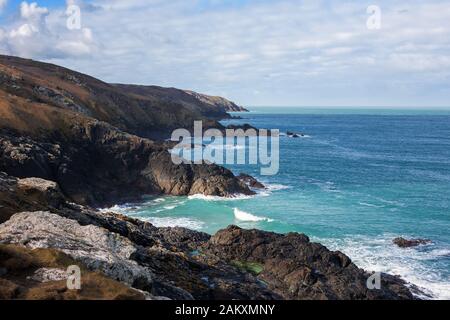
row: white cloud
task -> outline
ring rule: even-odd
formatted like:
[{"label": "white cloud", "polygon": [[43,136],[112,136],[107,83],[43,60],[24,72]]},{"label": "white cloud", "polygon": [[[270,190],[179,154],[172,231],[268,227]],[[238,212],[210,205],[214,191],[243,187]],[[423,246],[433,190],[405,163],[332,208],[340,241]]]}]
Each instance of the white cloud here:
[{"label": "white cloud", "polygon": [[6,7],[8,0],[0,0],[0,14],[2,10]]},{"label": "white cloud", "polygon": [[0,50],[8,54],[21,56],[31,58],[42,59],[63,58],[77,57],[91,54],[95,48],[92,31],[88,28],[72,31],[67,29],[65,23],[67,18],[64,11],[60,10],[50,12],[47,8],[39,6],[36,2],[30,3],[23,1],[20,6],[20,19],[13,24],[9,26],[9,32],[4,32],[4,36],[1,39]]},{"label": "white cloud", "polygon": [[[449,53],[450,49],[450,7],[442,0],[423,1],[413,0],[405,4],[401,1],[383,0],[378,1],[382,11],[382,29],[377,31],[366,29],[367,6],[360,2],[331,0],[327,1],[303,0],[258,1],[232,6],[227,1],[145,0],[95,0],[86,5],[81,1],[67,0],[67,4],[79,4],[82,10],[82,30],[70,31],[65,27],[65,8],[50,11],[33,4],[22,5],[20,22],[5,26],[3,40],[0,33],[0,51],[42,59],[74,68],[112,82],[129,82],[183,87],[216,94],[226,92],[234,99],[242,103],[269,104],[341,104],[365,102],[375,89],[383,93],[384,100],[372,103],[407,103],[408,99],[417,102],[417,93],[429,92],[420,99],[427,100],[432,94],[431,85],[443,87],[443,79],[450,79]],[[401,83],[405,93],[402,97],[393,89]]]},{"label": "white cloud", "polygon": [[16,29],[14,29],[10,32],[10,36],[11,38],[26,37],[30,37],[35,33],[39,32],[39,30],[36,26],[29,24],[24,24],[22,25]]},{"label": "white cloud", "polygon": [[40,20],[42,16],[48,14],[48,10],[47,8],[39,7],[37,3],[34,2],[30,4],[25,1],[21,3],[20,10],[21,17],[25,19],[34,20]]}]

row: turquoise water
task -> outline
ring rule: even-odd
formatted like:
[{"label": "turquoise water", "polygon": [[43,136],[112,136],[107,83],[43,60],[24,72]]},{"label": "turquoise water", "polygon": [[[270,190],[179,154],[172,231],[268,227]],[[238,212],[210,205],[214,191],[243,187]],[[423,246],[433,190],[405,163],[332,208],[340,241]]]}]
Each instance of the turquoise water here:
[{"label": "turquoise water", "polygon": [[[236,224],[245,228],[257,228],[279,232],[302,232],[333,249],[342,251],[351,257],[357,265],[371,271],[382,271],[396,274],[424,289],[435,298],[450,299],[450,111],[322,109],[268,108],[254,108],[250,114],[238,114],[245,119],[228,121],[235,123],[249,123],[259,128],[278,129],[282,132],[291,131],[304,132],[307,137],[297,139],[286,137],[280,137],[280,171],[278,175],[263,177],[259,175],[259,168],[254,166],[229,166],[235,173],[244,172],[254,175],[270,188],[253,197],[243,197],[231,200],[200,197],[177,197],[149,198],[143,203],[116,208],[130,215],[147,220],[159,226],[182,226],[212,233],[231,224]],[[433,239],[432,245],[411,249],[399,249],[392,245],[392,239],[398,236]]]}]

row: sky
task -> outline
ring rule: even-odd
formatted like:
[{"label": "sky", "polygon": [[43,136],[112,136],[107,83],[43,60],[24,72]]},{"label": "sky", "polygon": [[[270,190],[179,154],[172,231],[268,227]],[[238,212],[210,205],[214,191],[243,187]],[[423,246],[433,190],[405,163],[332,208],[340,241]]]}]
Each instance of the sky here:
[{"label": "sky", "polygon": [[[0,53],[24,57],[58,64],[113,83],[128,83],[176,87],[226,97],[244,106],[407,107],[450,107],[450,0],[410,0],[412,1],[384,0],[171,0],[41,0],[34,1],[0,0]],[[67,22],[79,21],[65,11],[74,5],[80,8],[80,24],[68,28]],[[380,28],[368,28],[367,21],[375,18]],[[380,15],[375,17],[368,7],[376,5]]]}]

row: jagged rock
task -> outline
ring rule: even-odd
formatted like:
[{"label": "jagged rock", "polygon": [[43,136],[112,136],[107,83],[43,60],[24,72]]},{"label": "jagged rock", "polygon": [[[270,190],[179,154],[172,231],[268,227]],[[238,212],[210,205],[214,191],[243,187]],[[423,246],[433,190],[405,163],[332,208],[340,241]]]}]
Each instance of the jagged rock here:
[{"label": "jagged rock", "polygon": [[396,245],[401,248],[408,248],[415,247],[432,243],[432,241],[428,239],[407,239],[399,237],[399,238],[394,239],[393,242]]},{"label": "jagged rock", "polygon": [[64,142],[45,143],[36,141],[30,138],[16,137],[12,134],[0,136],[0,146],[4,146],[4,152],[0,153],[0,170],[19,177],[37,177],[58,182],[65,194],[74,202],[98,206],[110,205],[123,201],[137,200],[141,194],[159,194],[184,195],[201,194],[219,196],[230,196],[238,193],[249,194],[253,193],[228,170],[212,164],[199,165],[173,164],[170,153],[153,142],[118,131],[106,124],[88,120],[86,123],[74,121],[66,135],[70,137]]},{"label": "jagged rock", "polygon": [[188,253],[192,252],[196,250],[210,239],[210,235],[205,233],[191,230],[184,228],[176,227],[171,228],[157,228],[152,232],[152,236],[160,239],[161,243],[169,247],[175,247],[179,251]]},{"label": "jagged rock", "polygon": [[0,243],[9,244],[21,244],[33,249],[40,248],[53,248],[61,251],[85,265],[91,270],[99,270],[109,277],[131,285],[139,281],[151,288],[152,276],[150,271],[140,266],[129,258],[138,249],[128,239],[95,226],[80,226],[76,221],[67,219],[48,212],[24,212],[16,214],[8,221],[0,226]]},{"label": "jagged rock", "polygon": [[248,187],[233,175],[231,171],[213,164],[194,165],[188,164],[174,165],[170,159],[170,155],[166,152],[162,152],[150,158],[149,167],[144,173],[153,177],[157,185],[161,188],[164,193],[174,195],[191,195],[200,194],[216,196],[229,197],[238,194],[244,194],[249,195],[254,194]]},{"label": "jagged rock", "polygon": [[237,178],[241,181],[245,183],[250,187],[256,189],[266,189],[266,188],[263,184],[253,177],[247,174],[241,173]]},{"label": "jagged rock", "polygon": [[308,236],[292,233],[283,235],[256,230],[245,230],[232,226],[214,235],[205,247],[205,251],[230,262],[235,261],[242,263],[259,263],[262,267],[262,271],[257,277],[269,284],[269,288],[287,299],[414,299],[402,280],[383,274],[381,290],[368,290],[366,283],[370,275],[355,266],[347,256],[340,252],[332,252],[320,244],[310,242]]},{"label": "jagged rock", "polygon": [[25,210],[50,210],[60,208],[65,204],[66,199],[65,199],[56,183],[41,179],[36,178],[18,179],[7,175],[6,173],[0,172],[0,224],[6,221],[15,213]]}]

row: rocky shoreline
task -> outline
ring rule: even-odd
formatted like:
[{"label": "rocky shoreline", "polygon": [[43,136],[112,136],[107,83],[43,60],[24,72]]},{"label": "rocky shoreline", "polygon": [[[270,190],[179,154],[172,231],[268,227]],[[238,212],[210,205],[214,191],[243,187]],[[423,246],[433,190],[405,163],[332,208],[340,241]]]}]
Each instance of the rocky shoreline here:
[{"label": "rocky shoreline", "polygon": [[[284,235],[256,230],[244,230],[232,225],[213,236],[182,228],[157,228],[148,223],[111,212],[101,212],[89,207],[75,204],[67,200],[56,183],[40,179],[17,179],[2,173],[0,177],[0,202],[3,222],[0,226],[0,283],[0,299],[39,298],[66,299],[165,299],[188,300],[246,299],[257,300],[306,299],[415,299],[403,280],[389,275],[382,275],[382,286],[380,290],[368,290],[366,284],[370,274],[360,269],[344,254],[330,251],[322,245],[310,242],[307,236],[295,233]],[[65,267],[69,264],[79,265],[82,270],[82,284],[86,276],[87,284],[78,291],[72,291],[63,287]],[[98,296],[92,296],[92,285],[97,286]],[[19,203],[23,205],[23,212],[15,206]]]},{"label": "rocky shoreline", "polygon": [[[194,120],[204,120],[208,126],[220,126],[217,120],[226,115],[225,108],[237,108],[224,99],[197,94],[176,89],[108,84],[61,67],[13,57],[0,56],[0,299],[161,299],[190,300],[248,299],[252,300],[315,299],[415,299],[405,281],[390,275],[382,275],[381,290],[369,290],[366,283],[371,274],[358,268],[347,256],[311,242],[306,235],[292,233],[284,235],[256,230],[243,230],[233,225],[212,235],[181,228],[158,228],[148,223],[111,212],[98,211],[93,207],[101,207],[137,199],[143,195],[191,195],[198,194],[227,197],[239,194],[253,195],[251,188],[265,188],[249,175],[235,176],[231,171],[213,164],[173,164],[167,144],[158,138],[166,138],[172,129],[192,125]],[[69,290],[65,284],[66,268],[76,264],[82,271],[82,290]]]}]

